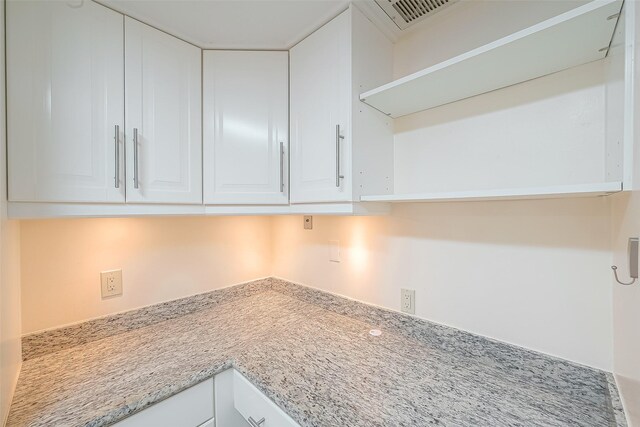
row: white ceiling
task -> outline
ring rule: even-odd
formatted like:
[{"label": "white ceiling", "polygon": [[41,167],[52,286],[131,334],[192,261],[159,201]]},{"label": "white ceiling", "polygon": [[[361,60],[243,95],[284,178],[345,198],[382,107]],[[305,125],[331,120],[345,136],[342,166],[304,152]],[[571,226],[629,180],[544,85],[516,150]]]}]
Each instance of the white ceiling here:
[{"label": "white ceiling", "polygon": [[97,0],[102,4],[149,24],[203,48],[230,49],[288,49],[348,7],[349,0]]},{"label": "white ceiling", "polygon": [[[586,0],[461,0],[440,12],[404,30],[400,30],[373,0],[94,0],[109,7],[169,33],[200,47],[208,49],[256,49],[287,50],[346,9],[351,1],[382,31],[393,41],[408,37],[426,27],[448,19],[449,14],[456,14],[463,10],[489,4],[507,12],[512,9],[519,11],[511,19],[516,30],[532,25],[529,21],[538,22],[590,1]],[[530,23],[519,27],[519,19]]]}]

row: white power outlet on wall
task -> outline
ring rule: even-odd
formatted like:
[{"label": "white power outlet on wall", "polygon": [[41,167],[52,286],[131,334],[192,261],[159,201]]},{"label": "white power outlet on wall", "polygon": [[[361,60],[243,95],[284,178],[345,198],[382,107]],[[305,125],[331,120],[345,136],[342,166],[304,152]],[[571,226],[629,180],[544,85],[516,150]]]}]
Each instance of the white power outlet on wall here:
[{"label": "white power outlet on wall", "polygon": [[401,289],[401,311],[407,313],[411,314],[415,314],[415,290],[405,289]]},{"label": "white power outlet on wall", "polygon": [[112,297],[115,296],[122,295],[123,291],[122,282],[122,270],[112,270],[110,271],[105,271],[101,272],[101,292],[102,298]]}]

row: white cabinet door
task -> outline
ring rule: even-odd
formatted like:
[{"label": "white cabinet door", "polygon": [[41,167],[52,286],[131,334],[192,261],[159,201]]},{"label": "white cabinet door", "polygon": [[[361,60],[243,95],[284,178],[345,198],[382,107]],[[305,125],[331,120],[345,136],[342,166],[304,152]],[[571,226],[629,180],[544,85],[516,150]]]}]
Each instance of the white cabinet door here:
[{"label": "white cabinet door", "polygon": [[235,369],[229,369],[216,375],[214,379],[215,389],[215,412],[217,425],[221,427],[243,427],[260,423],[260,427],[301,427],[294,420]]},{"label": "white cabinet door", "polygon": [[251,420],[257,423],[260,420],[266,420],[260,425],[263,427],[300,427],[294,420],[243,376],[239,372],[234,370],[233,373],[233,384],[234,406],[237,411],[251,424]]},{"label": "white cabinet door", "polygon": [[[124,131],[123,15],[92,2],[30,1],[7,1],[7,97],[9,200],[15,201],[62,202],[124,202],[124,163],[123,135]],[[119,126],[119,139],[115,138],[116,126]],[[119,180],[114,178],[119,171]]]},{"label": "white cabinet door", "polygon": [[141,203],[173,203],[202,204],[202,152],[201,129],[201,49],[127,17],[125,23],[126,136],[127,158],[127,201]]},{"label": "white cabinet door", "polygon": [[[291,124],[291,203],[344,201],[351,199],[350,101],[351,94],[350,39],[350,14],[346,11],[292,48],[290,52]],[[336,126],[340,126],[340,133],[346,138],[337,139]]]},{"label": "white cabinet door", "polygon": [[214,394],[215,398],[214,403],[214,411],[216,419],[216,423],[218,427],[247,427],[248,423],[244,417],[235,409],[234,402],[234,369],[229,369],[218,374],[214,378]]},{"label": "white cabinet door", "polygon": [[204,178],[204,204],[288,204],[288,173],[288,52],[248,51],[204,51],[203,56]]},{"label": "white cabinet door", "polygon": [[117,423],[112,427],[206,427],[213,426],[214,406],[214,379],[208,379],[145,409]]}]

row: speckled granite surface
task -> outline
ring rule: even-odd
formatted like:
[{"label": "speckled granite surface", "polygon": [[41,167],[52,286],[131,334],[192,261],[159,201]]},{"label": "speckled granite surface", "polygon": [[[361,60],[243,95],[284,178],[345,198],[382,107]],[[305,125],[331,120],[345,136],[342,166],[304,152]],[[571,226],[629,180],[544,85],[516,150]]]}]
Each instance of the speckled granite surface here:
[{"label": "speckled granite surface", "polygon": [[[607,374],[484,338],[276,280],[266,280],[257,291],[233,290],[232,295],[245,295],[190,310],[181,305],[185,314],[154,322],[140,321],[143,326],[74,346],[48,346],[39,354],[25,359],[9,417],[8,426],[105,426],[174,394],[233,365],[304,427],[415,426],[616,426],[618,415]],[[373,327],[382,328],[382,337],[372,337],[367,333]]]},{"label": "speckled granite surface", "polygon": [[613,412],[616,420],[617,426],[627,426],[627,421],[625,415],[623,406],[616,383],[613,374],[609,373],[605,373],[607,378],[609,395],[611,402]]},{"label": "speckled granite surface", "polygon": [[214,306],[222,302],[228,302],[264,291],[271,286],[272,278],[266,278],[244,283],[240,285],[223,288],[215,291],[183,298],[117,314],[57,329],[28,335],[22,338],[22,358],[26,360],[53,352],[94,341],[124,332],[175,318]]}]

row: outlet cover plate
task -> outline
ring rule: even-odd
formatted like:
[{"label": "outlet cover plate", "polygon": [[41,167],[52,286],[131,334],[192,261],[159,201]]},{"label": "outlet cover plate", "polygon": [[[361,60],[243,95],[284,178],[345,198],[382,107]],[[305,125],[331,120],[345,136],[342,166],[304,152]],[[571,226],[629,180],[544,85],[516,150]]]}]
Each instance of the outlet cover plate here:
[{"label": "outlet cover plate", "polygon": [[304,215],[304,229],[309,230],[313,229],[313,219],[311,215]]},{"label": "outlet cover plate", "polygon": [[411,314],[415,314],[415,290],[405,289],[401,289],[401,311],[405,313]]},{"label": "outlet cover plate", "polygon": [[122,295],[123,291],[122,280],[122,270],[112,270],[108,271],[104,271],[100,273],[101,279],[101,292],[102,298],[106,298],[111,297]]}]

